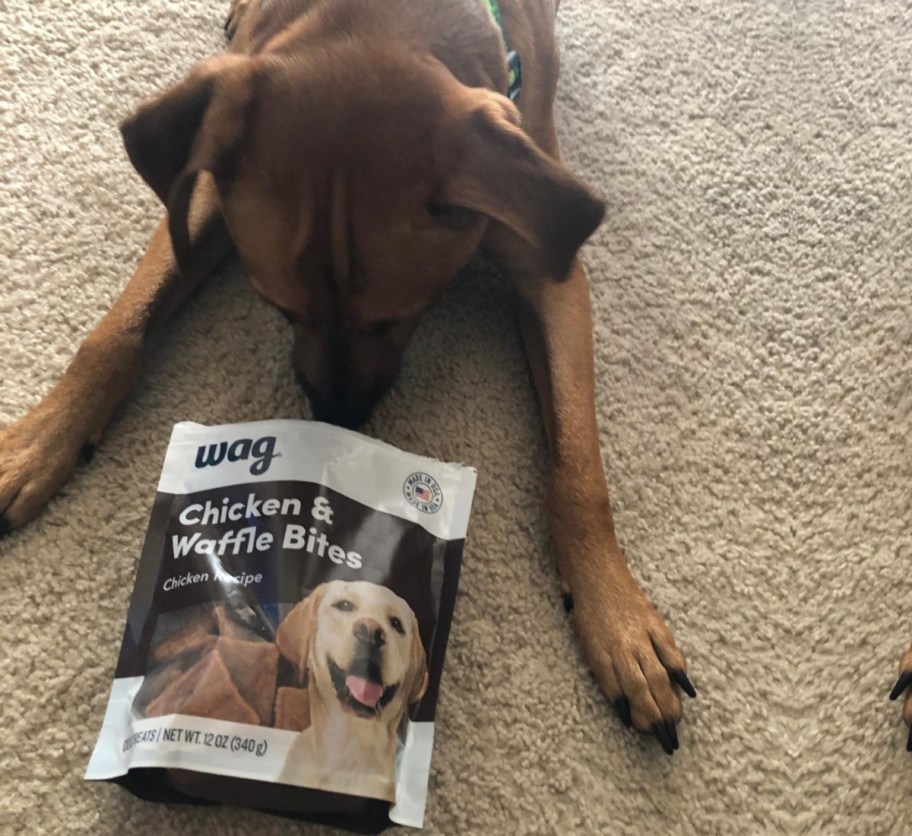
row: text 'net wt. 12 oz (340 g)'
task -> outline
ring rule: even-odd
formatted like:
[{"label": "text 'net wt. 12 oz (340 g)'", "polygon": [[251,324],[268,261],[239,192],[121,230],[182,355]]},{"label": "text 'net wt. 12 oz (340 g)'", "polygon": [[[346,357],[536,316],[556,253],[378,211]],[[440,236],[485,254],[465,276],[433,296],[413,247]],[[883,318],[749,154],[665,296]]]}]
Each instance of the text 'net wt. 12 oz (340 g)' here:
[{"label": "text 'net wt. 12 oz (340 g)'", "polygon": [[416,456],[359,434],[313,422],[279,420],[211,427],[181,422],[172,432],[140,562],[106,715],[85,777],[117,781],[144,798],[163,801],[203,800],[234,803],[370,832],[392,823],[420,827],[424,817],[437,699],[476,476],[472,468]]}]

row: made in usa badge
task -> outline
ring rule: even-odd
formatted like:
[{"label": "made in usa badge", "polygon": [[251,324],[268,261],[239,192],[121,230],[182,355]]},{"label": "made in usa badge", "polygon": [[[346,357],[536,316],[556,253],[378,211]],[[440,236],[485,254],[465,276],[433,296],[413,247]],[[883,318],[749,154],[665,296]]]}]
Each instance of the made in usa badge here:
[{"label": "made in usa badge", "polygon": [[443,493],[438,483],[431,475],[421,472],[417,472],[410,475],[406,480],[403,487],[403,492],[406,499],[412,506],[425,513],[432,514],[439,511],[443,503]]}]

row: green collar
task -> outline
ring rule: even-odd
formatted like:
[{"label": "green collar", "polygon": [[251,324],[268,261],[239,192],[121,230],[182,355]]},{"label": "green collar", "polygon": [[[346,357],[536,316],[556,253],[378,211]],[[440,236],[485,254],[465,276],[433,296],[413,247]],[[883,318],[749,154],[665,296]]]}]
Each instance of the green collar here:
[{"label": "green collar", "polygon": [[521,64],[518,53],[510,48],[510,43],[504,25],[499,3],[495,0],[483,0],[484,4],[500,29],[507,50],[506,58],[508,73],[508,95],[511,100],[516,101],[520,93],[522,81]]}]

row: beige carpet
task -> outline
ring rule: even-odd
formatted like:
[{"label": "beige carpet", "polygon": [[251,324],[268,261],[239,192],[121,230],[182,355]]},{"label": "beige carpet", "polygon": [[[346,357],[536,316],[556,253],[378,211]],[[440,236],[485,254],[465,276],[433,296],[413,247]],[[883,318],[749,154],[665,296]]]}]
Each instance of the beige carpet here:
[{"label": "beige carpet", "polygon": [[[477,465],[479,488],[439,712],[427,830],[436,834],[599,833],[912,833],[912,765],[897,707],[885,700],[912,625],[908,609],[912,552],[912,241],[912,13],[903,2],[566,0],[559,23],[565,51],[559,118],[567,159],[609,199],[608,218],[586,251],[596,305],[600,425],[619,529],[635,571],[686,649],[700,698],[688,705],[680,752],[669,760],[653,742],[622,729],[586,675],[560,602],[541,511],[544,445],[507,293],[484,267],[472,270],[420,329],[400,386],[376,413],[368,432],[415,451]],[[139,802],[118,788],[80,780],[102,718],[138,554],[170,426],[182,418],[212,423],[306,414],[288,364],[289,339],[281,319],[256,300],[236,269],[218,277],[174,322],[135,396],[122,408],[105,444],[36,523],[0,545],[0,833],[301,833],[315,830],[248,811],[161,808]],[[0,0],[0,424],[20,416],[53,384],[83,337],[117,293],[158,217],[160,208],[127,164],[115,126],[133,104],[175,78],[194,60],[220,48],[226,0]]]}]

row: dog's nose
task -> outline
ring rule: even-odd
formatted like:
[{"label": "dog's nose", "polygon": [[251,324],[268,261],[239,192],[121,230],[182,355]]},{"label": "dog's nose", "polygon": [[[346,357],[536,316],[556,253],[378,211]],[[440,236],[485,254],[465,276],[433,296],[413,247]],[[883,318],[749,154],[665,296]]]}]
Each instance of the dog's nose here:
[{"label": "dog's nose", "polygon": [[356,621],[353,627],[353,632],[356,639],[361,642],[377,647],[382,647],[385,643],[385,632],[380,623],[373,619],[364,618]]},{"label": "dog's nose", "polygon": [[366,422],[372,410],[372,406],[363,407],[358,405],[323,403],[317,400],[311,399],[311,404],[314,420],[327,423],[347,429],[355,430]]},{"label": "dog's nose", "polygon": [[296,373],[297,381],[304,391],[310,402],[314,420],[331,424],[348,429],[356,429],[367,421],[378,398],[374,397],[356,398],[339,398],[327,397],[316,390],[301,373]]}]

